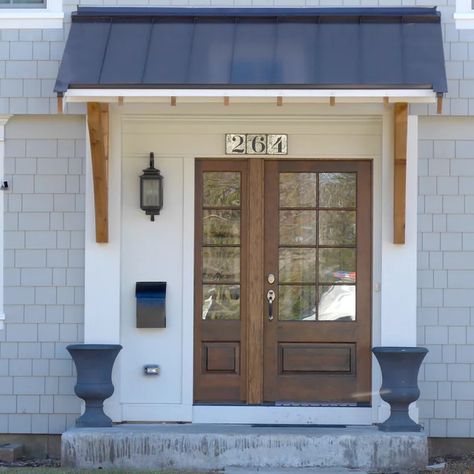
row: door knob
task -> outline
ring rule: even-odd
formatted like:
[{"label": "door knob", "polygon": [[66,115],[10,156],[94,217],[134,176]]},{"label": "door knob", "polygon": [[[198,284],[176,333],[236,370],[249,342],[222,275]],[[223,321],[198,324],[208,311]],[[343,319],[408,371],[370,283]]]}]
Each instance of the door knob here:
[{"label": "door knob", "polygon": [[272,321],[273,319],[273,303],[276,297],[275,291],[273,290],[269,290],[267,293],[267,300],[269,304],[268,311],[268,317],[269,321]]}]

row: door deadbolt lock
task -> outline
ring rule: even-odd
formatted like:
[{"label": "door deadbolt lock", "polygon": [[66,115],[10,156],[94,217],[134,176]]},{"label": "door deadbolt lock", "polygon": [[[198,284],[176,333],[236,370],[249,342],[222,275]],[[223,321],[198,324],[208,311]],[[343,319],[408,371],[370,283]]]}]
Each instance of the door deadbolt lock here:
[{"label": "door deadbolt lock", "polygon": [[275,275],[273,273],[269,273],[267,279],[267,280],[269,284],[273,284],[275,281]]}]

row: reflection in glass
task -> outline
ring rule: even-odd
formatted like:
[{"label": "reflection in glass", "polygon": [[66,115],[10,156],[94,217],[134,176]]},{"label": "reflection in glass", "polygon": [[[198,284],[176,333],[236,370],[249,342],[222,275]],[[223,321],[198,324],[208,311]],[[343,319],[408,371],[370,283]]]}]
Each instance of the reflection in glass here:
[{"label": "reflection in glass", "polygon": [[280,219],[279,223],[280,229],[280,245],[316,245],[316,211],[309,211],[293,210],[291,211],[279,211],[279,215]]},{"label": "reflection in glass", "polygon": [[322,285],[319,288],[318,319],[320,321],[354,321],[356,313],[356,289],[355,285],[334,285],[330,286]]},{"label": "reflection in glass", "polygon": [[293,285],[279,285],[279,293],[278,320],[315,320],[316,296],[316,290],[314,285],[299,286]]},{"label": "reflection in glass", "polygon": [[240,206],[240,172],[203,172],[203,203],[204,207],[215,207]]},{"label": "reflection in glass", "polygon": [[319,207],[356,207],[356,173],[319,173]]},{"label": "reflection in glass", "polygon": [[301,248],[280,248],[279,253],[279,281],[282,283],[306,283],[315,282],[316,270],[316,249],[312,248],[307,249]]},{"label": "reflection in glass", "polygon": [[356,211],[319,211],[319,245],[355,245],[356,231]]},{"label": "reflection in glass", "polygon": [[202,273],[203,281],[208,282],[212,281],[217,282],[240,282],[240,248],[232,247],[203,247],[202,251],[203,257],[203,266]]},{"label": "reflection in glass", "polygon": [[203,294],[202,317],[203,320],[225,320],[240,319],[240,285],[203,285]]},{"label": "reflection in glass", "polygon": [[316,207],[316,183],[317,173],[280,173],[279,177],[280,207]]},{"label": "reflection in glass", "polygon": [[319,250],[319,281],[329,283],[333,282],[348,283],[355,283],[356,277],[356,253],[355,249],[324,248]]},{"label": "reflection in glass", "polygon": [[235,210],[203,210],[203,244],[217,244],[221,245],[238,244],[240,243],[240,211]]}]

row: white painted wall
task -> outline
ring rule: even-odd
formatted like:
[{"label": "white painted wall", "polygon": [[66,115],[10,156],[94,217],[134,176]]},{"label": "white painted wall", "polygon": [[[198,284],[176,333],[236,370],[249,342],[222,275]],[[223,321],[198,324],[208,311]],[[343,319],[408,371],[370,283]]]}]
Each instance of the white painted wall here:
[{"label": "white painted wall", "polygon": [[[381,106],[319,106],[289,105],[279,108],[272,105],[182,105],[176,108],[157,104],[152,106],[134,106],[112,107],[111,116],[112,123],[111,192],[111,252],[106,248],[101,256],[97,244],[89,243],[90,258],[86,259],[86,275],[93,279],[86,284],[95,288],[86,293],[86,342],[115,338],[118,330],[124,349],[117,365],[116,375],[120,381],[112,401],[115,421],[144,421],[175,420],[226,421],[223,410],[206,411],[192,406],[193,313],[194,157],[224,157],[224,134],[232,132],[288,133],[290,154],[287,158],[374,159],[374,257],[373,344],[378,345],[390,339],[394,345],[411,345],[416,339],[416,298],[411,266],[416,272],[416,208],[408,208],[407,251],[401,252],[391,244],[390,219],[392,215],[392,169],[391,114]],[[168,281],[167,329],[136,329],[134,283],[141,280]],[[138,177],[147,165],[150,150],[155,153],[155,163],[164,176],[164,209],[153,223],[139,208]],[[265,407],[252,407],[254,421],[277,422],[307,421],[315,424],[328,417],[318,410],[293,409],[284,414]],[[374,396],[374,409],[354,414],[349,410],[332,408],[331,417],[341,423],[371,423],[379,418],[379,399]],[[390,323],[394,310],[388,306],[389,290],[405,296],[405,319],[407,327]],[[91,315],[98,298],[103,307],[109,301],[114,309],[107,318],[107,327],[94,325]],[[397,288],[387,284],[391,277],[388,266],[391,262],[403,268],[408,262],[403,278],[397,279]],[[158,363],[162,370],[160,377],[143,376],[143,364]],[[410,196],[416,195],[416,164],[409,171]],[[380,381],[374,362],[374,386],[377,391]],[[87,219],[88,235],[93,235],[93,220]],[[111,286],[106,280],[107,272],[115,283]],[[88,198],[88,214],[94,211]],[[240,416],[248,418],[245,406]],[[120,301],[120,316],[115,310]],[[232,412],[233,421],[240,414]]]}]

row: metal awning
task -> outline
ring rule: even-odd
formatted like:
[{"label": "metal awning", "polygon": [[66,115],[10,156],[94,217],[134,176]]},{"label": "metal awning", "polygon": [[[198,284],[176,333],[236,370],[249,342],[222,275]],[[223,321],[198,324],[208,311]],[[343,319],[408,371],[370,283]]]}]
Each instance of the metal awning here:
[{"label": "metal awning", "polygon": [[297,97],[341,96],[360,95],[390,96],[393,90],[400,95],[425,97],[443,94],[447,91],[440,16],[435,8],[406,7],[402,8],[232,9],[190,8],[108,8],[80,7],[72,16],[72,24],[54,91],[61,95],[98,97],[101,93],[105,96],[126,95],[145,97],[165,95],[204,96],[260,96],[277,95]]}]

